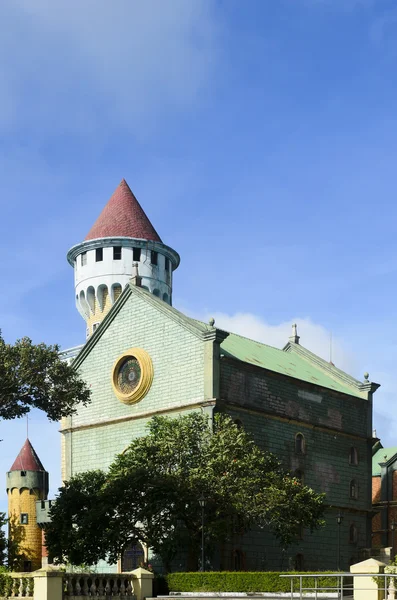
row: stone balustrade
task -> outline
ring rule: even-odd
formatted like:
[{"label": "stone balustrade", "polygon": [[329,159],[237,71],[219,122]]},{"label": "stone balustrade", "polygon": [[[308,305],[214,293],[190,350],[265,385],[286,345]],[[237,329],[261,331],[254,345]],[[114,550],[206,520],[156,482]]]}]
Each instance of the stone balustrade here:
[{"label": "stone balustrade", "polygon": [[12,580],[7,591],[7,598],[25,598],[25,600],[64,600],[69,599],[78,600],[89,597],[99,600],[144,600],[153,596],[153,573],[139,567],[130,573],[109,574],[103,573],[68,573],[57,567],[50,565],[49,566],[28,574],[24,573],[11,573]]},{"label": "stone balustrade", "polygon": [[9,598],[25,598],[25,600],[33,600],[34,579],[30,574],[20,573],[11,573],[10,575],[13,581],[10,587],[9,594]]},{"label": "stone balustrade", "polygon": [[105,598],[110,597],[120,599],[134,598],[134,576],[131,574],[86,574],[66,573],[63,577],[63,590],[65,598],[80,598],[84,597]]}]

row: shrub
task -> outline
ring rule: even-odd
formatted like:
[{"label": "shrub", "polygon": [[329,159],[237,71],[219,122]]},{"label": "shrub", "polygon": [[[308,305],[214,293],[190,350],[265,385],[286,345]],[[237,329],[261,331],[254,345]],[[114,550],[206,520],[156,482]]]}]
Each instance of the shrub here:
[{"label": "shrub", "polygon": [[8,574],[7,569],[4,567],[0,567],[0,596],[3,597],[7,597],[12,594],[13,586],[13,581],[12,577]]},{"label": "shrub", "polygon": [[[182,572],[180,573],[171,573],[167,575],[167,581],[169,590],[173,592],[284,592],[289,592],[291,589],[291,583],[289,578],[281,578],[280,575],[292,575],[293,572],[193,572],[186,573]],[[337,581],[335,577],[328,576],[323,572],[324,576],[318,579],[317,587],[337,587]],[[315,579],[309,575],[303,578],[303,587],[315,587]],[[299,589],[299,580],[294,579],[294,590]]]}]

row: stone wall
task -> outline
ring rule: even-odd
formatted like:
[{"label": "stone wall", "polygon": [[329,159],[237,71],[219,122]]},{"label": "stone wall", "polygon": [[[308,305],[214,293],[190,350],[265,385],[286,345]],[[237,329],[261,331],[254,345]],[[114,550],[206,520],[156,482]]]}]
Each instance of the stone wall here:
[{"label": "stone wall", "polygon": [[[336,521],[336,513],[340,510],[343,515],[343,521],[340,527],[341,563],[343,568],[347,568],[350,563],[359,559],[359,548],[369,546],[369,529],[371,452],[367,439],[368,421],[368,401],[328,390],[226,358],[221,360],[221,388],[222,408],[243,425],[261,447],[274,453],[289,471],[303,477],[304,483],[315,489],[326,493],[326,503],[332,507],[327,512],[325,528],[312,534],[304,531],[303,538],[295,547],[289,549],[284,557],[273,537],[259,532],[235,541],[233,547],[226,550],[223,568],[228,568],[228,562],[236,547],[242,547],[247,568],[280,569],[290,567],[317,569],[337,568],[338,527]],[[297,452],[296,441],[297,434],[304,435],[304,453]],[[350,464],[350,454],[352,446],[357,449],[358,465]],[[351,497],[351,483],[354,479],[358,492],[356,499]]]}]

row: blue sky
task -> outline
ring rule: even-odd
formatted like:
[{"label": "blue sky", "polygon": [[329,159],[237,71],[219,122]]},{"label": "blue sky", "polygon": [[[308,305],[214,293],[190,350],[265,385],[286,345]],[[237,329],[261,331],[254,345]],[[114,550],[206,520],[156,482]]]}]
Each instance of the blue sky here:
[{"label": "blue sky", "polygon": [[[36,342],[58,343],[65,348],[84,342],[85,326],[74,305],[73,273],[65,258],[68,248],[82,240],[120,180],[125,177],[164,241],[179,251],[182,261],[174,280],[174,306],[202,319],[214,314],[217,324],[280,347],[287,340],[292,322],[298,321],[302,344],[328,359],[331,330],[334,362],[361,380],[365,371],[382,386],[375,396],[375,426],[385,445],[395,445],[394,376],[397,353],[397,215],[396,204],[397,114],[397,6],[390,0],[134,0],[69,2],[42,0],[2,0],[0,7],[0,254],[0,326],[8,342],[27,334]],[[37,413],[31,416],[30,437],[47,469],[51,471],[52,491],[59,485],[59,428]],[[25,439],[26,422],[1,423],[2,448],[0,470],[7,471]],[[5,507],[5,493],[0,498],[0,509]]]}]

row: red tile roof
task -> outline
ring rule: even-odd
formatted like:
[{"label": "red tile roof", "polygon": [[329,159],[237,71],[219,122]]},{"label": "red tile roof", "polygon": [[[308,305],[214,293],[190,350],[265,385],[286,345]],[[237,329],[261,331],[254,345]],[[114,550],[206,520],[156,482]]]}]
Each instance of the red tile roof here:
[{"label": "red tile roof", "polygon": [[24,444],[13,464],[10,471],[45,471],[45,470],[41,462],[28,438]]},{"label": "red tile roof", "polygon": [[119,236],[137,238],[161,242],[160,238],[138,201],[135,197],[124,178],[116,189],[86,237],[85,240],[87,240],[104,237],[117,237]]}]

